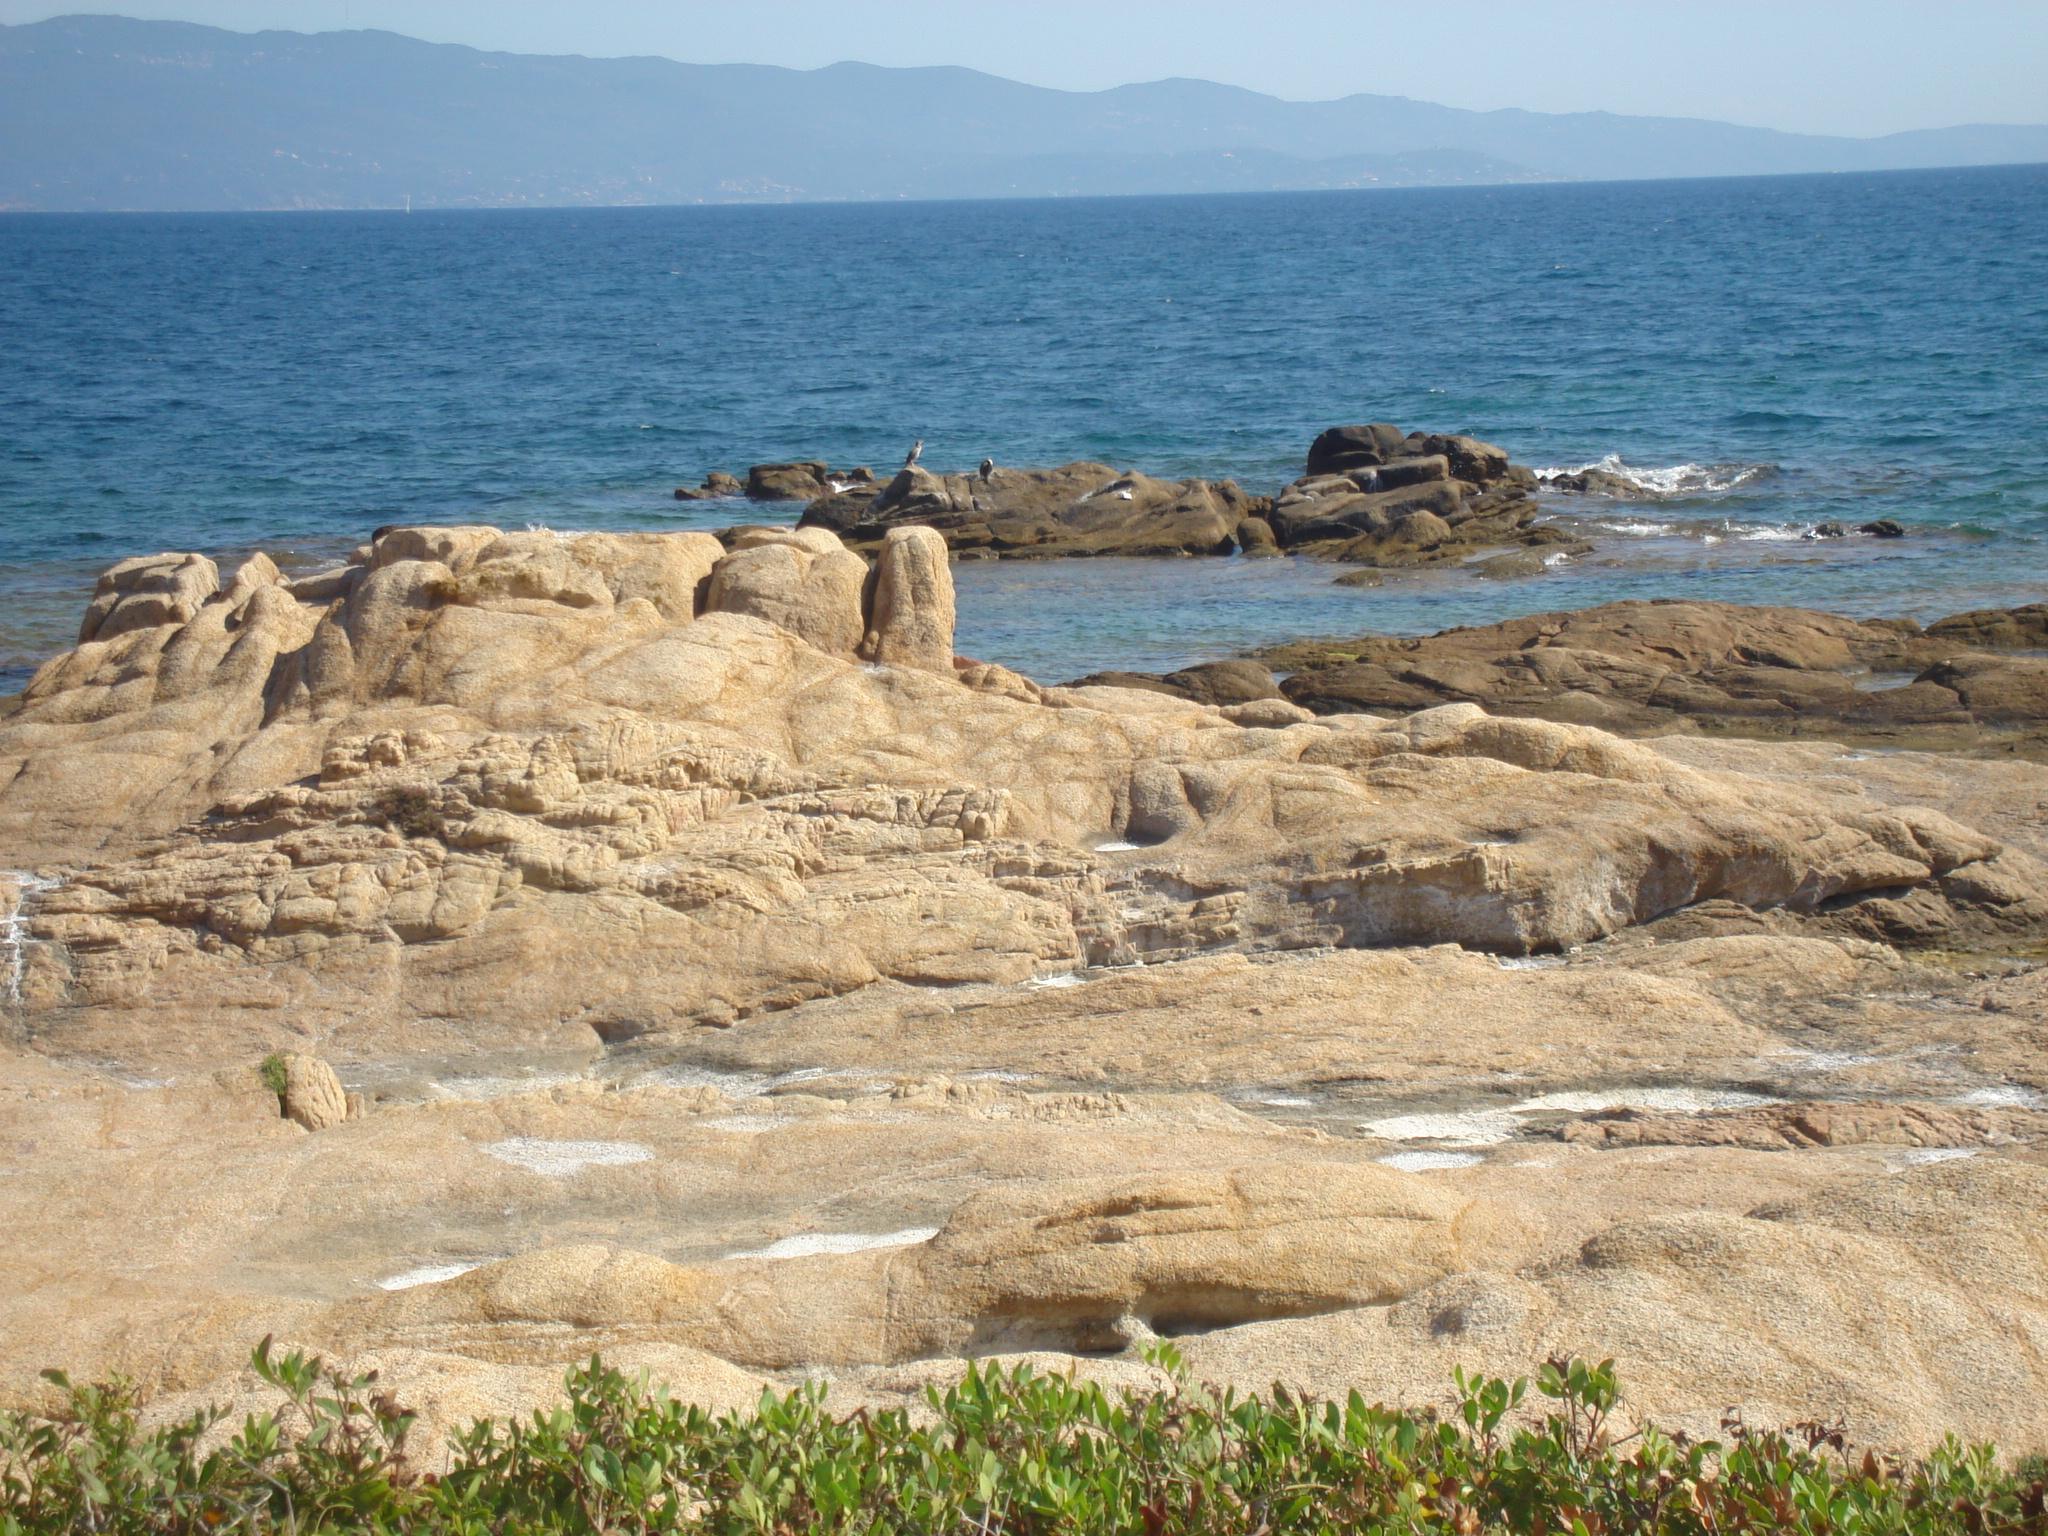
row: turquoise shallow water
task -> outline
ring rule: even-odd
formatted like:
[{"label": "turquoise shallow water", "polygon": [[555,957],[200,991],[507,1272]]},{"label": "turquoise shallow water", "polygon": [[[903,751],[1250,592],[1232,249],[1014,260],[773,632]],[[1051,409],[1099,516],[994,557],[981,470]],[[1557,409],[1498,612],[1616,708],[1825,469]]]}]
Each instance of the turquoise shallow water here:
[{"label": "turquoise shallow water", "polygon": [[[1100,667],[1172,665],[1299,633],[1420,630],[1624,596],[1695,596],[1919,615],[2048,596],[2048,167],[1817,178],[1101,201],[420,214],[0,218],[0,689],[68,640],[96,569],[138,550],[268,548],[318,557],[399,519],[653,529],[761,518],[762,508],[678,505],[667,492],[709,470],[794,455],[888,467],[918,435],[937,467],[1094,457],[1163,474],[1231,475],[1257,490],[1284,484],[1321,426],[1364,418],[1481,434],[1537,467],[1605,459],[1701,484],[1676,502],[1557,504],[1597,536],[1598,553],[1513,586],[1452,575],[1352,591],[1305,561],[1112,561],[961,566],[962,649],[1052,678]],[[1905,540],[1800,541],[1815,521],[1905,522]]]}]

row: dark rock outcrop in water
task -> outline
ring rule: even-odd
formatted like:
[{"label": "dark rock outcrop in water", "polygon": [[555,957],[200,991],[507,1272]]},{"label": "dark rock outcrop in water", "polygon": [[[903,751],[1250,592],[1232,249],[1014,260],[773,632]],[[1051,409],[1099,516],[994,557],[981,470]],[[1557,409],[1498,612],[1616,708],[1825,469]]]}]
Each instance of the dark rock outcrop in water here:
[{"label": "dark rock outcrop in water", "polygon": [[1678,730],[1882,741],[1908,745],[2048,752],[2048,659],[2009,653],[2048,641],[2048,605],[1961,614],[1923,628],[1908,620],[1857,620],[1797,609],[1660,601],[1619,603],[1412,638],[1373,636],[1338,642],[1300,642],[1270,649],[1261,659],[1288,675],[1280,687],[1287,698],[1318,713],[1405,711],[1446,703],[1477,703],[1492,713],[1589,724],[1632,735]]},{"label": "dark rock outcrop in water", "polygon": [[1317,438],[1308,455],[1308,473],[1273,498],[1250,496],[1231,481],[1165,481],[1087,461],[1046,469],[998,469],[989,474],[940,474],[909,466],[878,492],[858,485],[821,496],[805,510],[804,523],[830,529],[855,547],[870,547],[894,527],[919,524],[939,531],[957,555],[1033,558],[1091,555],[1178,555],[1299,552],[1361,565],[1407,566],[1451,561],[1488,548],[1556,542],[1561,535],[1535,526],[1534,474],[1511,463],[1504,450],[1470,437],[1411,433],[1383,424],[1331,428]]},{"label": "dark rock outcrop in water", "polygon": [[677,487],[674,499],[687,501],[744,498],[756,501],[781,502],[806,502],[847,490],[871,495],[875,485],[871,471],[864,466],[842,471],[834,470],[822,461],[795,461],[751,465],[744,480],[720,471],[710,472],[699,487]]},{"label": "dark rock outcrop in water", "polygon": [[1557,536],[1534,528],[1536,478],[1532,471],[1512,464],[1505,450],[1471,437],[1402,431],[1384,423],[1328,429],[1316,439],[1308,455],[1307,474],[1277,496],[1270,520],[1280,545],[1352,564],[1402,566],[1436,563],[1486,548],[1547,541]]},{"label": "dark rock outcrop in water", "polygon": [[732,475],[722,472],[714,471],[709,473],[698,487],[678,487],[674,493],[675,499],[688,501],[736,498],[745,494],[745,486]]},{"label": "dark rock outcrop in water", "polygon": [[928,526],[939,532],[956,555],[1018,557],[1228,554],[1238,547],[1238,526],[1266,509],[1266,500],[1249,496],[1231,481],[1167,481],[1093,462],[1078,462],[1048,469],[996,469],[986,480],[978,474],[938,474],[917,465],[904,468],[878,493],[871,487],[855,487],[816,500],[804,511],[803,525],[829,528],[854,548],[872,548],[897,526]]}]

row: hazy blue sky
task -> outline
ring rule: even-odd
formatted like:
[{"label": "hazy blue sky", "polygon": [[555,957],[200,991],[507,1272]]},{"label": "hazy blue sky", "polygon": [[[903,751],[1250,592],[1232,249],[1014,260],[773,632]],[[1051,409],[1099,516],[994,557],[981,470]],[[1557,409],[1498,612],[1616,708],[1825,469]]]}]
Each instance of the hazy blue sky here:
[{"label": "hazy blue sky", "polygon": [[65,7],[0,0],[0,22],[30,21],[80,8],[203,22],[235,29],[381,27],[419,37],[522,52],[647,53],[700,62],[747,61],[807,68],[847,59],[893,64],[957,63],[1042,85],[1084,90],[1178,74],[1225,81],[1300,100],[1378,91],[1478,109],[1508,106],[1708,117],[1780,128],[1863,135],[1968,122],[2048,122],[2048,0],[1443,0],[1287,0],[1226,4],[1208,0],[1037,0],[1028,4],[927,0],[442,0],[97,0]]}]

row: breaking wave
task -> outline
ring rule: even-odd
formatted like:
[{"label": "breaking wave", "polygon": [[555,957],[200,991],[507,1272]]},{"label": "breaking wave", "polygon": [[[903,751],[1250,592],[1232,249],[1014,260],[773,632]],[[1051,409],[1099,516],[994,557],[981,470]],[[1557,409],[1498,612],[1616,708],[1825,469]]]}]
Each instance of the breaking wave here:
[{"label": "breaking wave", "polygon": [[1580,490],[1588,494],[1633,495],[1662,499],[1730,492],[1776,473],[1776,465],[1753,463],[1698,464],[1689,462],[1660,467],[1629,466],[1618,454],[1608,454],[1601,459],[1580,465],[1539,468],[1535,472],[1540,482],[1554,486],[1573,477],[1596,474],[1620,483],[1605,488],[1598,483],[1558,488]]}]

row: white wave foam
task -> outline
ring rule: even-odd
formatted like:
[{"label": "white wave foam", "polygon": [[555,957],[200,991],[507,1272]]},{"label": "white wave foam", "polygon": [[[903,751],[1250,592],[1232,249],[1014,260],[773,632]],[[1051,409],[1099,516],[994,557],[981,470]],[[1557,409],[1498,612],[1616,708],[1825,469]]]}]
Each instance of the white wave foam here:
[{"label": "white wave foam", "polygon": [[1133,842],[1118,840],[1112,840],[1095,845],[1094,852],[1112,852],[1137,851],[1141,845]]},{"label": "white wave foam", "polygon": [[1591,523],[1593,530],[1634,537],[1663,537],[1681,534],[1683,530],[1677,525],[1669,523],[1660,523],[1643,520],[1604,520]]},{"label": "white wave foam", "polygon": [[623,1166],[649,1161],[653,1156],[652,1149],[643,1144],[630,1142],[578,1140],[555,1140],[527,1137],[513,1137],[483,1146],[481,1150],[498,1160],[540,1175],[555,1177],[571,1176],[590,1166]]},{"label": "white wave foam", "polygon": [[1071,971],[1054,974],[1031,978],[1026,984],[1037,988],[1069,988],[1083,985],[1083,978]]},{"label": "white wave foam", "polygon": [[827,1254],[845,1254],[883,1248],[907,1246],[925,1242],[938,1235],[938,1228],[925,1227],[908,1229],[886,1234],[845,1233],[829,1234],[802,1234],[780,1239],[759,1250],[735,1251],[724,1256],[729,1260],[752,1259],[780,1259]]},{"label": "white wave foam", "polygon": [[1535,470],[1538,479],[1547,484],[1572,475],[1595,471],[1616,477],[1644,494],[1661,497],[1727,493],[1771,472],[1772,465],[1735,463],[1703,464],[1688,462],[1667,466],[1630,466],[1617,454],[1608,454],[1597,460],[1574,466],[1553,466]]}]

